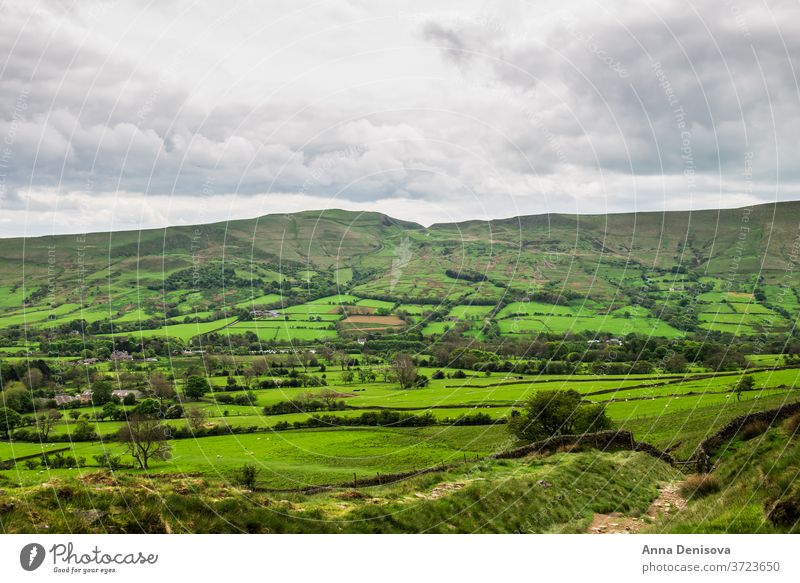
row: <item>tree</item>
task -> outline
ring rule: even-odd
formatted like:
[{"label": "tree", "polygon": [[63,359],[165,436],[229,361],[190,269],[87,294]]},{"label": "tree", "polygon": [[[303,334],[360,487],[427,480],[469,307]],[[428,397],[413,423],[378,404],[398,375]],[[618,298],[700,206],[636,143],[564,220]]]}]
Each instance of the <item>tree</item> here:
[{"label": "tree", "polygon": [[96,415],[102,420],[107,417],[113,420],[115,420],[120,417],[122,411],[117,404],[112,402],[107,402],[102,408],[99,414]]},{"label": "tree", "polygon": [[414,387],[417,380],[417,368],[411,356],[407,354],[402,353],[395,356],[390,366],[396,379],[399,383],[402,389],[409,389]]},{"label": "tree", "polygon": [[148,470],[151,459],[165,461],[171,458],[171,447],[168,442],[169,434],[169,428],[157,419],[136,414],[130,418],[128,423],[118,431],[117,440],[123,444],[141,469]]},{"label": "tree", "polygon": [[375,382],[377,376],[374,370],[370,368],[361,368],[358,372],[360,382],[365,383],[371,383]]},{"label": "tree", "polygon": [[207,410],[197,407],[193,407],[186,410],[185,414],[187,422],[193,433],[203,428],[209,417]]},{"label": "tree", "polygon": [[0,432],[5,438],[9,438],[12,431],[22,423],[22,417],[14,410],[3,406],[0,410]]},{"label": "tree", "polygon": [[326,406],[329,410],[334,408],[336,404],[339,394],[335,391],[331,389],[324,389],[319,393],[320,398],[325,402]]},{"label": "tree", "polygon": [[269,369],[267,362],[263,359],[256,359],[252,364],[251,368],[256,377],[261,376],[267,373]]},{"label": "tree", "polygon": [[73,421],[77,421],[80,416],[81,416],[81,412],[77,410],[73,410],[68,413],[68,415]]},{"label": "tree", "polygon": [[210,389],[209,383],[204,377],[198,376],[189,376],[186,382],[186,387],[184,391],[187,398],[195,400],[200,400]]},{"label": "tree", "polygon": [[255,370],[251,367],[242,371],[242,379],[245,386],[248,389],[252,387],[252,384],[256,376]]},{"label": "tree", "polygon": [[88,441],[93,440],[97,437],[93,428],[86,418],[80,418],[77,422],[72,434],[75,441]]},{"label": "tree", "polygon": [[43,382],[44,378],[42,371],[37,368],[31,368],[22,378],[23,384],[30,390],[32,390],[41,387]]},{"label": "tree", "polygon": [[742,392],[752,390],[755,384],[754,378],[750,375],[745,375],[739,379],[735,386],[734,390],[737,397],[737,401],[740,401]]},{"label": "tree", "polygon": [[46,441],[53,426],[56,422],[62,418],[63,414],[55,409],[51,409],[36,416],[36,425],[42,440]]},{"label": "tree", "polygon": [[110,381],[101,380],[92,384],[92,402],[96,405],[104,405],[112,400],[113,386]]},{"label": "tree", "polygon": [[606,415],[604,406],[597,404],[583,404],[580,394],[573,390],[552,390],[538,392],[527,401],[521,414],[511,415],[507,429],[519,439],[529,441],[544,439],[553,436],[585,433],[603,430],[611,427],[611,421]]},{"label": "tree", "polygon": [[683,354],[676,352],[672,352],[664,361],[664,368],[667,372],[674,373],[681,373],[685,371],[688,363],[687,359]]},{"label": "tree", "polygon": [[12,381],[5,386],[0,392],[0,406],[9,408],[21,413],[26,413],[34,410],[34,405],[32,396],[32,392],[28,389],[20,382]]},{"label": "tree", "polygon": [[137,414],[150,417],[163,417],[163,409],[159,402],[155,399],[148,398],[139,402],[134,409],[134,413]]},{"label": "tree", "polygon": [[173,382],[164,375],[157,372],[150,376],[149,383],[153,396],[158,399],[159,403],[162,408],[165,400],[170,400],[176,398],[176,393]]},{"label": "tree", "polygon": [[349,384],[353,382],[355,376],[353,371],[348,369],[349,370],[344,370],[341,374],[341,379],[344,384]]}]

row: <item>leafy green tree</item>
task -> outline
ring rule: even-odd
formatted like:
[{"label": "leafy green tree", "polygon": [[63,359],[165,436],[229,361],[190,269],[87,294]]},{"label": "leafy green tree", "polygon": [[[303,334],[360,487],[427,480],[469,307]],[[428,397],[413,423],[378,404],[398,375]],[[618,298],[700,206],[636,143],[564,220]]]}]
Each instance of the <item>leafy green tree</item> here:
[{"label": "leafy green tree", "polygon": [[72,435],[75,441],[87,441],[94,440],[97,436],[93,428],[90,424],[88,420],[84,418],[80,418],[77,422]]},{"label": "leafy green tree", "polygon": [[159,402],[155,399],[144,399],[138,403],[134,409],[134,413],[141,415],[152,417],[162,417],[162,408]]},{"label": "leafy green tree", "polygon": [[672,352],[664,361],[664,368],[667,372],[674,373],[681,373],[685,371],[688,363],[686,358],[683,354],[676,352]]},{"label": "leafy green tree", "polygon": [[184,391],[187,398],[195,400],[199,400],[210,390],[210,386],[208,382],[204,377],[198,376],[189,376],[186,382],[186,387]]},{"label": "leafy green tree", "polygon": [[100,419],[111,418],[109,419],[115,420],[121,417],[123,412],[121,408],[117,404],[112,402],[107,402],[103,407],[99,415],[98,415]]},{"label": "leafy green tree", "polygon": [[559,435],[578,434],[603,430],[611,427],[611,421],[606,415],[604,406],[597,404],[584,404],[579,393],[573,390],[553,390],[538,392],[527,401],[522,412],[511,416],[507,429],[520,440],[533,441]]},{"label": "leafy green tree", "polygon": [[0,410],[0,432],[5,438],[9,438],[12,431],[22,423],[22,417],[14,410],[3,406]]},{"label": "leafy green tree", "polygon": [[740,401],[742,393],[753,389],[755,382],[751,375],[745,375],[739,379],[735,386],[734,390],[737,397],[737,401]]},{"label": "leafy green tree", "polygon": [[96,405],[104,405],[112,400],[113,386],[111,382],[104,380],[100,380],[92,384],[92,402]]}]

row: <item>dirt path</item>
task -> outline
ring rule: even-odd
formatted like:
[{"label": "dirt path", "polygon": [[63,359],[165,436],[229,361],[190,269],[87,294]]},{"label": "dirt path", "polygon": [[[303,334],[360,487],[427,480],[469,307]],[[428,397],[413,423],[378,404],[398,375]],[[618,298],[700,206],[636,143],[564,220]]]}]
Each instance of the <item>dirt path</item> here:
[{"label": "dirt path", "polygon": [[680,495],[678,482],[673,482],[664,487],[657,498],[652,502],[644,516],[636,518],[617,513],[603,514],[595,514],[592,521],[587,530],[591,534],[633,534],[638,532],[658,517],[676,512],[686,506],[686,500]]}]

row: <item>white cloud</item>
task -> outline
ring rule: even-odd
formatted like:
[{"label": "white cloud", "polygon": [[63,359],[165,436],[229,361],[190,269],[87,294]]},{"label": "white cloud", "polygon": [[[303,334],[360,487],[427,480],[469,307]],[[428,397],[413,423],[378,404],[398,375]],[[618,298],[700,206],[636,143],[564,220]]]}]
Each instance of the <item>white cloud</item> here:
[{"label": "white cloud", "polygon": [[[0,7],[0,92],[0,139],[7,148],[0,188],[1,235],[162,225],[329,206],[378,210],[423,223],[551,211],[584,212],[714,207],[797,197],[800,175],[794,160],[800,134],[796,112],[800,95],[794,64],[800,50],[800,9],[793,3],[769,2],[762,6],[705,1],[688,6],[678,2],[509,2],[487,10],[478,2],[411,2],[399,9],[390,2],[272,2],[268,11],[259,3],[137,3],[132,1],[35,4],[14,0]],[[79,210],[87,203],[94,211],[89,218]]]}]

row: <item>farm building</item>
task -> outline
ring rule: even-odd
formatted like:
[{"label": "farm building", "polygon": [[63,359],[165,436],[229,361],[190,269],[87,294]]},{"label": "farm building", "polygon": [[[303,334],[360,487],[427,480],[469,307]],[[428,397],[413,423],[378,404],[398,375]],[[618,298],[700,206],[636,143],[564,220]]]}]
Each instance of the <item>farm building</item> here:
[{"label": "farm building", "polygon": [[132,394],[137,400],[144,396],[142,392],[138,390],[128,389],[127,390],[123,389],[124,390],[116,390],[112,391],[112,396],[120,399],[124,399],[127,395]]}]

